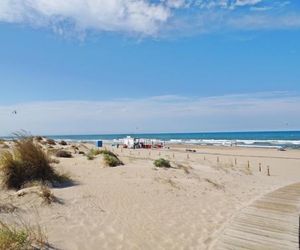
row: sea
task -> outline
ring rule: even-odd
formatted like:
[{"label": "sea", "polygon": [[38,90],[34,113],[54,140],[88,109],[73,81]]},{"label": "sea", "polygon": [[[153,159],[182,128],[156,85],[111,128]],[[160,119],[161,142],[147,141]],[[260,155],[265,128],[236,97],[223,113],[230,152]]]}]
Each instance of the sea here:
[{"label": "sea", "polygon": [[[57,140],[61,140],[83,142],[93,142],[101,140],[107,143],[121,143],[123,138],[129,136],[134,138],[158,140],[170,144],[186,144],[203,145],[226,146],[252,147],[273,148],[289,148],[300,149],[300,131],[262,131],[258,132],[211,132],[189,133],[164,133],[120,134],[98,134],[76,135],[56,135],[46,136],[49,138]],[[10,139],[8,138],[1,137],[5,139]]]},{"label": "sea", "polygon": [[124,137],[130,136],[135,138],[159,140],[171,144],[187,144],[204,145],[227,146],[252,147],[275,148],[289,148],[300,149],[300,131],[263,131],[259,132],[216,132],[194,133],[156,133],[134,134],[106,134],[84,135],[61,135],[47,136],[56,140],[79,141],[91,142],[99,140],[109,143],[119,143]]}]

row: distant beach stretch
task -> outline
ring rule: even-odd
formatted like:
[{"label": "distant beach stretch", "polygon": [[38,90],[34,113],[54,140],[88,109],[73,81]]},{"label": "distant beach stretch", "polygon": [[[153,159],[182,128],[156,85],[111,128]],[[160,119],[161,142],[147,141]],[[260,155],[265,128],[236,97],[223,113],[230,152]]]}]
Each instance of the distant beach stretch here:
[{"label": "distant beach stretch", "polygon": [[[9,188],[0,190],[0,221],[6,225],[26,225],[29,245],[39,245],[46,249],[50,247],[69,250],[80,249],[218,249],[223,240],[223,230],[230,230],[231,219],[240,214],[242,210],[258,199],[277,189],[299,181],[300,150],[295,149],[255,148],[173,143],[164,142],[162,147],[155,144],[148,148],[136,148],[120,143],[111,143],[112,137],[99,148],[91,141],[102,136],[75,136],[69,137],[61,136],[69,141],[39,137],[19,139],[17,143],[10,140],[6,141],[2,140],[0,144],[2,184]],[[7,149],[22,168],[22,164],[33,167],[29,176],[24,172],[14,174],[20,175],[17,179],[10,177],[15,163],[6,154]],[[50,156],[49,161],[36,151],[35,146]],[[45,163],[35,169],[36,157]],[[28,149],[35,153],[28,158]],[[41,167],[48,169],[37,173]],[[152,138],[159,138],[156,134]]]}]

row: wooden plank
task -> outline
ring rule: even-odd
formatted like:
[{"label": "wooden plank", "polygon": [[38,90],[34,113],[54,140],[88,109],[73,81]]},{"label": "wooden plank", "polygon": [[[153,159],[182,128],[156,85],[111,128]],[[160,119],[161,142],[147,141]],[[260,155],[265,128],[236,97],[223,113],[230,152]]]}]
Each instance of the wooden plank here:
[{"label": "wooden plank", "polygon": [[299,222],[300,200],[300,183],[296,183],[279,189],[269,194],[254,202],[249,206],[245,208],[235,216],[223,231],[219,239],[213,247],[213,249],[222,250],[235,250],[239,249],[244,250],[285,250],[299,249]]}]

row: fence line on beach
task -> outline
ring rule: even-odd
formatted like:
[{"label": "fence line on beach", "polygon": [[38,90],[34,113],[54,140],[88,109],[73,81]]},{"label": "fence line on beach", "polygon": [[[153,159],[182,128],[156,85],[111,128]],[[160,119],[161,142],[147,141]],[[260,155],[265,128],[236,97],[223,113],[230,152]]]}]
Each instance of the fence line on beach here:
[{"label": "fence line on beach", "polygon": [[206,164],[213,165],[217,164],[217,166],[226,168],[227,167],[240,169],[244,169],[250,171],[256,171],[263,174],[263,171],[267,176],[271,176],[270,166],[266,164],[265,168],[260,161],[257,165],[253,163],[248,159],[243,160],[242,162],[241,158],[247,158],[242,156],[238,161],[237,157],[232,157],[231,155],[213,154],[209,154],[197,152],[191,152],[171,151],[156,149],[147,149],[147,151],[144,149],[135,149],[117,148],[111,147],[112,151],[117,153],[124,157],[129,157],[139,159],[144,159],[155,160],[159,158],[165,158],[172,161],[176,161],[180,162],[184,161],[197,162]]}]

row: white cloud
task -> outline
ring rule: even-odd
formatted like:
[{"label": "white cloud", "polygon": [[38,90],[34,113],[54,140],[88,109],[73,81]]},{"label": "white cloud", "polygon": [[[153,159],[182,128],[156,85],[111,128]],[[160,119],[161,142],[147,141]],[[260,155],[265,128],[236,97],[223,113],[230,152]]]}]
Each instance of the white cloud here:
[{"label": "white cloud", "polygon": [[135,32],[145,34],[152,34],[156,32],[160,24],[166,21],[170,15],[170,8],[162,3],[154,4],[144,0],[57,0],[1,0],[0,5],[0,20],[9,22],[24,23],[29,23],[35,25],[50,25],[54,27],[62,25],[66,22],[74,26],[75,29],[81,30],[116,31]]},{"label": "white cloud", "polygon": [[[90,31],[95,32],[115,32],[139,35],[140,36],[156,36],[168,32],[173,32],[177,35],[185,32],[180,28],[188,26],[188,30],[195,30],[199,32],[206,30],[216,30],[216,27],[228,26],[233,23],[232,19],[240,18],[234,13],[238,10],[243,10],[239,14],[243,19],[250,17],[257,19],[257,15],[250,14],[256,10],[271,11],[274,7],[279,8],[284,8],[291,2],[287,1],[247,0],[0,0],[0,22],[27,24],[39,27],[50,27],[54,31],[62,35],[71,34],[84,34]],[[295,20],[287,22],[286,20],[291,14],[287,12],[279,16],[270,12],[263,22],[268,24],[263,27],[278,28],[299,28],[298,22],[295,26]],[[248,22],[243,21],[238,27],[242,29],[247,28]],[[281,20],[283,25],[276,25]],[[277,22],[273,25],[273,21],[278,18]],[[258,29],[260,28],[257,24],[254,28]],[[230,28],[237,28],[236,24]],[[298,12],[294,15],[299,17]],[[202,28],[198,30],[200,25]]]},{"label": "white cloud", "polygon": [[[274,93],[266,93],[243,95],[237,95],[197,98],[191,98],[176,96],[164,96],[141,99],[132,99],[94,102],[88,101],[70,101],[48,102],[19,104],[8,106],[0,106],[0,134],[5,135],[24,129],[35,134],[75,134],[98,133],[127,133],[134,132],[137,126],[140,132],[162,132],[215,131],[258,130],[287,129],[299,129],[300,121],[296,115],[300,113],[300,95],[293,95],[286,93]],[[18,110],[18,115],[12,114],[12,110]],[[288,122],[289,127],[285,127]]]}]

